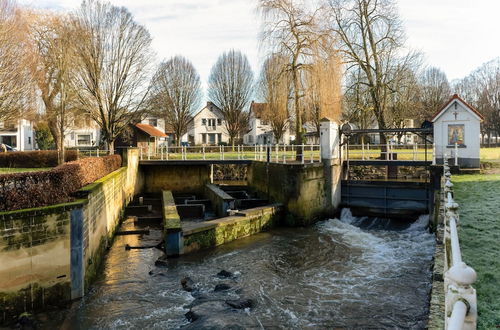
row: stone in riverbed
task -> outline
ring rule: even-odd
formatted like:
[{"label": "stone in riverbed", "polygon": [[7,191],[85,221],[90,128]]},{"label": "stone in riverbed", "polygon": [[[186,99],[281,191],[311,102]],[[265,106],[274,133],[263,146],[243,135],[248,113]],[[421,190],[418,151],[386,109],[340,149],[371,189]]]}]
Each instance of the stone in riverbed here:
[{"label": "stone in riverbed", "polygon": [[255,304],[253,300],[251,299],[237,299],[233,300],[226,300],[225,303],[233,308],[238,309],[253,308],[254,304]]},{"label": "stone in riverbed", "polygon": [[231,289],[231,285],[230,287],[229,285],[224,283],[220,283],[215,286],[214,291],[215,292],[223,291]]},{"label": "stone in riverbed", "polygon": [[217,277],[222,278],[228,278],[233,276],[233,273],[230,272],[225,270],[221,270],[218,274],[217,272]]},{"label": "stone in riverbed", "polygon": [[168,256],[164,255],[160,257],[155,261],[155,266],[160,267],[168,267],[167,257]]},{"label": "stone in riverbed", "polygon": [[194,283],[190,277],[186,277],[182,279],[181,280],[181,284],[183,289],[188,292],[192,292],[195,288],[195,284]]}]

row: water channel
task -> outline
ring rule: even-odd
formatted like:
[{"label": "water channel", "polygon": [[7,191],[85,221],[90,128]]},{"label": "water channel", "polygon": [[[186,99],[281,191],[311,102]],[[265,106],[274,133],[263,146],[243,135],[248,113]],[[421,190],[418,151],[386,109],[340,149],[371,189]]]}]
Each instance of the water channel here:
[{"label": "water channel", "polygon": [[[343,209],[341,219],[326,220],[308,228],[282,228],[259,234],[207,251],[173,259],[166,268],[155,267],[154,262],[162,253],[158,248],[125,250],[124,245],[139,246],[155,245],[160,239],[160,230],[152,230],[150,235],[118,236],[107,256],[102,275],[85,298],[74,304],[63,323],[63,329],[164,329],[184,327],[198,329],[211,326],[220,327],[303,329],[307,328],[392,329],[396,328],[415,329],[425,328],[428,311],[428,298],[430,291],[431,263],[434,250],[434,237],[426,228],[429,216],[422,216],[412,224],[397,223],[386,219],[353,218],[349,210]],[[226,299],[249,298],[256,302],[253,308],[240,310],[220,309],[221,304],[213,303],[199,306],[197,311],[207,316],[190,324],[185,315],[195,300],[193,294],[182,289],[179,281],[187,275],[196,283],[197,291],[194,296],[222,301]],[[228,284],[232,289],[214,293],[214,287],[222,282]],[[215,275],[223,269],[233,273],[232,278],[222,279]]]}]

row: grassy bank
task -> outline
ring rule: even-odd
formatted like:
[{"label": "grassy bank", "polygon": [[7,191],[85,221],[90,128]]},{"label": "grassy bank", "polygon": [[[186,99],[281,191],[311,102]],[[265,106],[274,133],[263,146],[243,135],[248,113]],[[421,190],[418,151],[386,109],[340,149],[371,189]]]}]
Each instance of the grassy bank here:
[{"label": "grassy bank", "polygon": [[489,175],[463,175],[453,177],[456,199],[460,206],[460,221],[461,227],[459,231],[461,249],[464,261],[475,269],[478,274],[478,280],[474,285],[477,290],[479,319],[478,324],[478,329],[492,329],[500,327],[500,193],[500,174],[493,174]]}]

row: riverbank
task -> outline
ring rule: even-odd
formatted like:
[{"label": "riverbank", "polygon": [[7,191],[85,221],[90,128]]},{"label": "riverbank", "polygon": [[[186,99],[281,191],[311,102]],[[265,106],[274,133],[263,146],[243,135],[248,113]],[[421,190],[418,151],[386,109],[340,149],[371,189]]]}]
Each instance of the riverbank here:
[{"label": "riverbank", "polygon": [[500,174],[485,174],[481,175],[462,175],[453,177],[455,200],[460,204],[460,227],[459,234],[461,249],[464,261],[476,270],[478,279],[474,286],[477,290],[478,306],[478,329],[492,329],[500,326],[500,289],[498,285],[500,281],[500,252],[498,243],[500,238]]}]

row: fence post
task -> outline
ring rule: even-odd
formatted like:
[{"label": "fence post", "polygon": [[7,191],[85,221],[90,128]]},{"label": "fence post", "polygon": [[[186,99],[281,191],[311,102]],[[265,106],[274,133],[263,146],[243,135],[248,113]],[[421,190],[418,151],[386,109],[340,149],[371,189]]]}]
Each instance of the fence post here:
[{"label": "fence post", "polygon": [[367,146],[368,159],[370,159],[370,144],[368,141]]},{"label": "fence post", "polygon": [[364,143],[362,140],[362,160],[365,160],[365,152],[364,147]]},{"label": "fence post", "polygon": [[241,158],[241,154],[240,152],[241,150],[240,145],[238,145],[237,148],[237,152],[238,160],[242,159]]},{"label": "fence post", "polygon": [[455,157],[454,161],[455,159],[454,165],[457,166],[458,166],[458,143],[455,143]]},{"label": "fence post", "polygon": [[99,157],[99,148],[97,148],[96,151],[96,157]]},{"label": "fence post", "polygon": [[432,153],[433,153],[432,158],[432,165],[436,165],[436,147],[435,142],[433,142],[433,146]]},{"label": "fence post", "polygon": [[222,160],[224,160],[224,146],[220,146],[222,147]]}]

